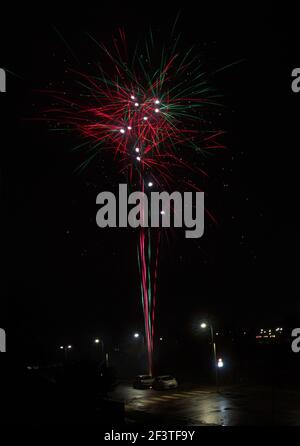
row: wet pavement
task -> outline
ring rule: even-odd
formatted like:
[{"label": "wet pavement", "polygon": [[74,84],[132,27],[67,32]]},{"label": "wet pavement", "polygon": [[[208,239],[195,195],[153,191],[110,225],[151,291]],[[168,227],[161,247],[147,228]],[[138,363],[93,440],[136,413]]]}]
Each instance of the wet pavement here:
[{"label": "wet pavement", "polygon": [[275,390],[264,387],[239,387],[221,388],[219,394],[214,387],[203,387],[187,386],[171,391],[156,391],[151,389],[141,390],[134,389],[128,384],[122,384],[111,394],[112,398],[125,402],[127,420],[145,423],[155,423],[159,422],[177,424],[205,426],[273,425],[300,425],[300,390]]}]

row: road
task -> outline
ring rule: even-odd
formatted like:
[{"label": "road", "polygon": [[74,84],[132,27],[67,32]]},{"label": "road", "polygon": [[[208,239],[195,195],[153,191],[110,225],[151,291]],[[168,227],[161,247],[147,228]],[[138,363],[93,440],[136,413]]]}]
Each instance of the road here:
[{"label": "road", "polygon": [[127,420],[145,423],[166,423],[202,426],[274,425],[300,425],[300,392],[295,390],[285,391],[274,391],[269,388],[223,388],[218,394],[214,388],[189,386],[170,391],[140,390],[133,389],[129,384],[120,384],[110,397],[125,402]]}]

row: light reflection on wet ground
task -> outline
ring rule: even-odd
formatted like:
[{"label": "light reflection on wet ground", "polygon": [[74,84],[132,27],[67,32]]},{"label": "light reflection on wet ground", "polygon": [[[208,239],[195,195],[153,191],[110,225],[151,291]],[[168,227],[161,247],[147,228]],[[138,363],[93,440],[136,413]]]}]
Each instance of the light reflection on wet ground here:
[{"label": "light reflection on wet ground", "polygon": [[222,389],[220,393],[216,392],[214,388],[204,387],[168,391],[142,390],[133,389],[130,385],[120,385],[112,395],[114,398],[125,401],[127,416],[134,419],[138,415],[145,422],[152,417],[170,422],[177,421],[184,424],[197,425],[235,426],[240,425],[300,425],[300,392],[276,391],[266,388]]}]

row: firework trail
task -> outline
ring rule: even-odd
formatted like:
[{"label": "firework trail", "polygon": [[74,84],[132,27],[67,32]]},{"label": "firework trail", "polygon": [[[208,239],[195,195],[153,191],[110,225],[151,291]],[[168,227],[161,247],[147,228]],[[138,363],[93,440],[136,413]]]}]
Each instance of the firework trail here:
[{"label": "firework trail", "polygon": [[[200,190],[199,186],[187,177],[187,172],[192,172],[199,178],[208,175],[197,166],[197,156],[209,149],[223,148],[219,141],[220,131],[213,129],[205,117],[207,112],[217,105],[217,96],[209,87],[198,56],[192,56],[192,48],[181,56],[178,50],[178,40],[171,35],[172,44],[158,51],[151,31],[149,38],[141,48],[137,47],[131,57],[123,29],[118,31],[118,38],[113,39],[112,49],[96,42],[107,62],[97,66],[97,72],[92,75],[74,69],[72,73],[78,79],[81,93],[76,96],[72,93],[54,94],[59,106],[50,110],[79,135],[84,140],[80,147],[85,148],[88,154],[81,166],[83,168],[104,150],[111,152],[120,173],[126,177],[131,190],[138,190],[147,193],[154,189],[168,191],[186,188]],[[159,249],[161,236],[161,229],[139,228],[137,253],[140,274],[141,296],[144,314],[145,333],[148,355],[149,373],[152,374],[153,366],[154,330],[157,287]],[[144,219],[144,208],[140,214]]]}]

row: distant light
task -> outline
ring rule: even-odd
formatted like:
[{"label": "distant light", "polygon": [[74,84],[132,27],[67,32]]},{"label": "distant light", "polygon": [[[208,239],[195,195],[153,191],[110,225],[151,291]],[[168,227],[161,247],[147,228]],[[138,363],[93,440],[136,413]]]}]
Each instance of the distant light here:
[{"label": "distant light", "polygon": [[137,155],[136,160],[140,162],[141,161],[141,157],[139,155],[138,157]]},{"label": "distant light", "polygon": [[145,115],[143,118],[144,121],[147,121],[148,119],[147,115],[146,117]]},{"label": "distant light", "polygon": [[125,134],[125,130],[124,129],[120,129],[120,133]]},{"label": "distant light", "polygon": [[153,185],[152,181],[151,183],[150,181],[148,184],[148,187],[152,187]]},{"label": "distant light", "polygon": [[134,105],[135,107],[139,107],[139,103],[136,102]]},{"label": "distant light", "polygon": [[128,130],[132,130],[132,127],[130,126],[127,127]]},{"label": "distant light", "polygon": [[135,148],[135,150],[138,154],[140,152],[140,148],[136,147],[138,148]]},{"label": "distant light", "polygon": [[134,333],[134,338],[137,339],[140,337],[139,333]]},{"label": "distant light", "polygon": [[204,329],[208,326],[207,325],[206,323],[201,323],[200,327]]},{"label": "distant light", "polygon": [[70,345],[69,344],[67,348],[69,349],[72,349],[72,346]]},{"label": "distant light", "polygon": [[156,105],[160,104],[160,101],[159,100],[155,100],[155,104],[158,104]]},{"label": "distant light", "polygon": [[220,334],[217,332],[216,335],[217,336]]},{"label": "distant light", "polygon": [[133,100],[137,99],[135,97],[135,96],[132,95],[131,98]]},{"label": "distant light", "polygon": [[165,211],[163,210],[159,213],[161,213],[161,215],[165,215]]},{"label": "distant light", "polygon": [[218,368],[222,368],[224,365],[223,361],[220,357],[220,359],[218,359],[218,363],[217,364]]},{"label": "distant light", "polygon": [[163,338],[161,336],[160,341],[163,341]]},{"label": "distant light", "polygon": [[94,343],[95,342],[97,344],[101,343],[100,342],[100,340],[99,339],[95,339]]},{"label": "distant light", "polygon": [[159,107],[158,109],[157,107],[155,110],[155,113],[159,113],[160,111]]},{"label": "distant light", "polygon": [[60,346],[60,349],[63,350],[65,348],[62,346]]}]

